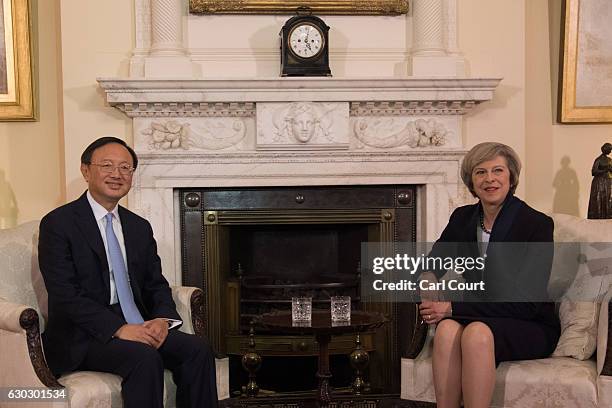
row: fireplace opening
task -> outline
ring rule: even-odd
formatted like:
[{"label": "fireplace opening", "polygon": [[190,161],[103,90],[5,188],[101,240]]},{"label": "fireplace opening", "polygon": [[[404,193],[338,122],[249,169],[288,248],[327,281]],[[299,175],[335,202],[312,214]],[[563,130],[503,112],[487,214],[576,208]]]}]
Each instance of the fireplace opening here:
[{"label": "fireplace opening", "polygon": [[229,257],[233,272],[230,281],[238,282],[240,289],[240,333],[248,333],[250,321],[256,316],[265,313],[290,309],[291,297],[309,296],[313,301],[313,309],[329,309],[331,296],[350,296],[353,308],[360,310],[360,243],[368,241],[368,226],[363,224],[317,225],[289,225],[272,225],[236,226],[230,227]]},{"label": "fireplace opening", "polygon": [[[360,269],[361,243],[366,242],[387,242],[414,241],[416,237],[415,186],[323,186],[318,187],[275,187],[265,188],[187,189],[179,191],[181,228],[183,285],[202,287],[205,295],[206,332],[215,350],[230,356],[230,384],[232,392],[238,392],[246,384],[247,376],[240,365],[240,358],[248,349],[249,330],[254,317],[262,313],[290,309],[292,296],[312,296],[314,309],[329,310],[331,295],[351,295],[352,309],[384,313],[391,322],[374,331],[362,333],[361,346],[370,353],[369,381],[372,392],[399,393],[400,349],[410,341],[403,338],[410,330],[406,321],[399,316],[400,305],[389,302],[372,302],[360,296]],[[264,359],[257,377],[261,389],[277,392],[290,392],[314,389],[318,346],[312,337],[286,334],[254,327],[256,350]],[[333,336],[329,346],[333,387],[348,387],[354,376],[347,357],[355,347],[355,335]]]}]

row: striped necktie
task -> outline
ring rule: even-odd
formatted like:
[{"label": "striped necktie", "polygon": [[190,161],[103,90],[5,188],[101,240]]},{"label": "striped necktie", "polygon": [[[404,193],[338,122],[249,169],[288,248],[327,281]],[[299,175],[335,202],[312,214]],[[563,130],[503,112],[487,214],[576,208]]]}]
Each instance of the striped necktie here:
[{"label": "striped necktie", "polygon": [[106,237],[112,271],[117,292],[121,309],[127,322],[131,324],[142,324],[144,321],[135,303],[132,291],[129,284],[126,267],[118,240],[114,232],[112,223],[113,217],[113,213],[109,213],[105,216],[106,220]]}]

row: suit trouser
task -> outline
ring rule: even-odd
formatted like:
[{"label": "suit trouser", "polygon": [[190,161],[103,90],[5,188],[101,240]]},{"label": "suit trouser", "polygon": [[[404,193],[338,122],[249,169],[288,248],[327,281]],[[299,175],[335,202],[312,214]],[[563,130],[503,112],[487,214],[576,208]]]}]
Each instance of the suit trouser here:
[{"label": "suit trouser", "polygon": [[208,407],[213,408],[217,406],[216,375],[214,353],[206,341],[194,335],[186,334],[172,329],[159,350],[143,343],[115,338],[104,344],[93,341],[80,369],[113,373],[122,377],[122,395],[125,408],[142,407],[163,407],[163,392],[164,386],[163,371],[165,367],[172,372],[174,381],[177,386],[177,407]]}]

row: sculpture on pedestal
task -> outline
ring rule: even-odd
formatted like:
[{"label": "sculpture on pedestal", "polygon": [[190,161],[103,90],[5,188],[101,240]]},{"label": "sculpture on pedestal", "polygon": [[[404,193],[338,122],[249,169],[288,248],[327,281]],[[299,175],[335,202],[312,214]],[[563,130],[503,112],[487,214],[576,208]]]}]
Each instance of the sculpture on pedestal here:
[{"label": "sculpture on pedestal", "polygon": [[588,211],[588,219],[612,219],[612,160],[609,156],[612,151],[612,143],[605,143],[601,148],[602,154],[595,159],[592,169],[593,181],[592,180]]}]

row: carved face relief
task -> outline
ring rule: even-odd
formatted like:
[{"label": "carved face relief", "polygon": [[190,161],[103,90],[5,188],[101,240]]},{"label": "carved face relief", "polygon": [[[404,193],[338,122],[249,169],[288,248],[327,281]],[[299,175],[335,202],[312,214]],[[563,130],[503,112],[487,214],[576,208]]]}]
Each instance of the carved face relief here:
[{"label": "carved face relief", "polygon": [[347,103],[295,102],[291,103],[264,102],[257,104],[257,128],[256,141],[258,149],[294,148],[307,150],[314,149],[344,149],[348,147],[349,135],[349,107]]},{"label": "carved face relief", "polygon": [[316,133],[320,121],[317,115],[317,112],[312,105],[304,103],[299,103],[297,104],[293,104],[289,110],[285,119],[288,133],[296,140],[301,143],[308,143]]},{"label": "carved face relief", "polygon": [[293,118],[291,122],[291,128],[293,135],[299,142],[306,143],[311,140],[314,134],[317,120],[312,113],[308,112],[302,112]]}]

